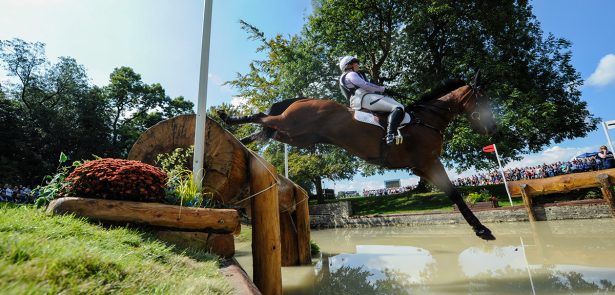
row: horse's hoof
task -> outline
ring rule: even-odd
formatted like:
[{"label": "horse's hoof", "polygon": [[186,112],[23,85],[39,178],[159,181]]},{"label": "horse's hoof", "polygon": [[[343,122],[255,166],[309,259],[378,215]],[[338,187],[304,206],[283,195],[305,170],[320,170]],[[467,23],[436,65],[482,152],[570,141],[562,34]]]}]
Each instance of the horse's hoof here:
[{"label": "horse's hoof", "polygon": [[477,236],[485,240],[494,240],[496,239],[489,229],[485,228],[478,230],[475,231]]},{"label": "horse's hoof", "polygon": [[224,111],[220,110],[218,110],[217,113],[221,120],[225,123],[227,123],[228,116]]}]

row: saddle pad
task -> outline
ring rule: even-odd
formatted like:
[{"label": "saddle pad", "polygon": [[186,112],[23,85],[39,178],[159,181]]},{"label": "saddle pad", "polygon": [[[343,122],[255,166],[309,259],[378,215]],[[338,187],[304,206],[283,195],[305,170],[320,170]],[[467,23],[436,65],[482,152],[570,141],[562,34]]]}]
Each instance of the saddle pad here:
[{"label": "saddle pad", "polygon": [[[354,113],[354,119],[358,121],[377,126],[383,129],[385,129],[385,127],[379,124],[377,117],[373,114],[361,111],[355,110]],[[403,127],[411,122],[411,116],[407,113],[406,112],[404,118],[400,124],[398,129]]]}]

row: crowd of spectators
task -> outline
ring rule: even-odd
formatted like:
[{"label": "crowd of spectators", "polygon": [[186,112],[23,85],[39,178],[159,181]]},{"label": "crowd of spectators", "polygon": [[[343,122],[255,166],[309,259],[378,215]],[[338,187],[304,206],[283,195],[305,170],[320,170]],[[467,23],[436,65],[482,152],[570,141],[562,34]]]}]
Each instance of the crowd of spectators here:
[{"label": "crowd of spectators", "polygon": [[387,188],[368,190],[363,190],[363,195],[364,197],[373,196],[383,196],[402,193],[405,192],[412,190],[415,187],[411,186],[406,186],[402,187],[392,188]]},{"label": "crowd of spectators", "polygon": [[34,197],[32,193],[32,189],[26,186],[14,186],[7,184],[3,185],[5,186],[0,187],[0,202],[24,203],[33,203]]},{"label": "crowd of spectators", "polygon": [[[544,164],[535,166],[520,168],[512,168],[503,170],[507,181],[514,181],[530,179],[546,178],[565,174],[581,172],[594,171],[604,169],[615,168],[615,164],[612,159],[612,154],[610,154],[610,160],[599,155],[590,157],[575,159],[564,162],[562,161],[550,164]],[[502,174],[498,171],[494,170],[489,172],[468,177],[459,178],[453,181],[454,186],[477,186],[503,183]],[[602,152],[607,151],[601,148]]]}]

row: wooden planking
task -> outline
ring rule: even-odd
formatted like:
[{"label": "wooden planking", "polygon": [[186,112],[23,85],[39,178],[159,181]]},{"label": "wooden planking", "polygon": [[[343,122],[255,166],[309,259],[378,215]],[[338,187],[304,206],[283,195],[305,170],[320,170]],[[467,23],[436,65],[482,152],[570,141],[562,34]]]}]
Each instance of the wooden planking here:
[{"label": "wooden planking", "polygon": [[251,198],[252,206],[252,231],[253,277],[254,283],[263,294],[282,295],[281,261],[280,221],[279,214],[278,188],[277,181],[275,177],[275,168],[257,155],[253,155],[250,159],[250,183],[251,193],[255,195]]},{"label": "wooden planking", "polygon": [[[237,139],[221,127],[218,123],[207,117],[205,143],[203,188],[205,192],[211,192],[216,199],[226,204],[231,204],[248,196],[249,189],[248,180],[248,162],[249,152]],[[173,152],[176,148],[187,148],[193,145],[196,120],[196,115],[181,115],[170,119],[162,121],[150,128],[139,137],[129,152],[128,159],[137,160],[154,165],[158,154]],[[191,170],[192,161],[187,164]]]},{"label": "wooden planking", "polygon": [[308,197],[307,192],[297,185],[295,188],[295,194],[296,210],[294,215],[295,217],[295,223],[297,231],[297,238],[299,262],[299,265],[310,265],[311,263],[310,226]]},{"label": "wooden planking", "polygon": [[74,213],[75,215],[97,221],[133,223],[159,227],[198,231],[211,231],[221,233],[234,233],[240,227],[238,211],[231,209],[215,209],[182,207],[162,204],[111,200],[79,198],[70,197],[53,200],[47,208],[47,212],[58,214]]},{"label": "wooden planking", "polygon": [[613,216],[615,217],[615,202],[614,197],[615,193],[613,191],[613,182],[609,179],[610,177],[606,174],[599,174],[596,178],[596,179],[600,186],[603,197],[607,203],[610,209]]},{"label": "wooden planking", "polygon": [[599,186],[595,178],[600,174],[608,174],[611,182],[615,184],[615,167],[614,169],[610,169],[595,171],[570,174],[540,179],[535,179],[515,181],[508,182],[508,187],[512,197],[520,197],[521,195],[520,184],[528,184],[527,190],[528,196],[567,192],[578,189],[595,187]]},{"label": "wooden planking", "polygon": [[205,249],[209,252],[225,258],[230,258],[234,256],[235,252],[234,238],[232,234],[222,234],[199,232],[189,232],[165,230],[163,231],[153,231],[154,235],[159,239],[185,248]]}]

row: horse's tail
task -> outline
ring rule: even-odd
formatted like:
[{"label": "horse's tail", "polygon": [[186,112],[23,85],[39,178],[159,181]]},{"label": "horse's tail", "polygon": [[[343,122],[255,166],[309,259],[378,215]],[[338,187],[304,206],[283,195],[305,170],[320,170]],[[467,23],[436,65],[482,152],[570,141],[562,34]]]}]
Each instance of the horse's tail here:
[{"label": "horse's tail", "polygon": [[[258,141],[265,141],[272,138],[275,134],[276,130],[272,128],[268,127],[263,127],[263,129],[248,136],[241,139],[242,144],[246,145],[253,142]],[[283,100],[279,102],[272,104],[266,114],[270,116],[276,116],[282,114],[290,105],[299,100],[306,99],[301,97],[297,98]]]},{"label": "horse's tail", "polygon": [[256,141],[265,141],[272,138],[274,136],[275,132],[276,131],[272,128],[268,127],[262,127],[264,128],[260,131],[254,133],[241,139],[240,142],[245,145],[252,143]]}]

